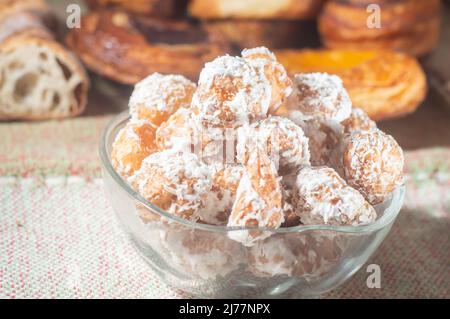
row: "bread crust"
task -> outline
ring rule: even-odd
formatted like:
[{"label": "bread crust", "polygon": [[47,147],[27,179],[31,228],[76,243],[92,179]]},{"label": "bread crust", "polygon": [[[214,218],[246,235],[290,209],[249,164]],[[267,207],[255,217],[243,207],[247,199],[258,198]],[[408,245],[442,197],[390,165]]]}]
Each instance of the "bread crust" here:
[{"label": "bread crust", "polygon": [[292,74],[304,72],[325,72],[337,75],[342,78],[345,87],[348,91],[354,107],[362,108],[373,120],[379,120],[403,116],[416,110],[426,96],[427,86],[425,74],[417,60],[404,54],[388,50],[376,51],[366,51],[336,50],[284,50],[276,51],[277,58],[286,68],[288,72]]},{"label": "bread crust", "polygon": [[387,0],[370,2],[380,5],[381,11],[381,28],[369,28],[366,23],[370,14],[367,10],[368,1],[364,0],[332,0],[327,2],[319,17],[319,29],[322,40],[326,46],[330,48],[351,49],[355,48],[370,49],[396,49],[417,56],[421,56],[433,50],[437,43],[440,29],[441,19],[440,9],[441,5],[440,0],[421,1],[411,0]]},{"label": "bread crust", "polygon": [[[155,72],[166,74],[181,74],[195,81],[204,63],[229,50],[228,42],[220,35],[186,23],[173,21],[148,18],[141,19],[127,13],[116,11],[97,11],[89,14],[82,19],[82,28],[71,30],[66,39],[67,45],[78,54],[85,64],[93,71],[116,81],[126,84],[134,84],[149,74]],[[192,43],[186,43],[187,36],[204,38]],[[167,43],[165,39],[173,41],[174,37],[180,38],[181,43]],[[161,39],[157,38],[161,35]]]},{"label": "bread crust", "polygon": [[[1,111],[1,104],[0,107],[0,120],[22,119],[31,120],[37,120],[57,118],[61,118],[69,116],[76,116],[83,112],[87,103],[87,94],[89,83],[88,77],[83,67],[75,56],[61,45],[50,38],[37,36],[34,34],[25,32],[23,33],[9,37],[3,41],[0,47],[0,57],[16,50],[22,47],[44,47],[49,49],[55,56],[59,62],[64,64],[72,75],[78,77],[80,84],[77,92],[76,92],[78,104],[76,108],[71,110],[69,114],[59,114],[55,112],[46,111],[40,112],[17,113],[9,111],[6,113]],[[0,62],[0,69],[5,66]],[[1,93],[0,95],[0,99],[2,99]]]},{"label": "bread crust", "polygon": [[226,18],[249,19],[312,19],[319,13],[323,0],[305,0],[301,1],[295,0],[265,0],[263,6],[260,0],[194,0],[189,3],[188,10],[190,14],[194,17],[202,19],[222,19]]}]

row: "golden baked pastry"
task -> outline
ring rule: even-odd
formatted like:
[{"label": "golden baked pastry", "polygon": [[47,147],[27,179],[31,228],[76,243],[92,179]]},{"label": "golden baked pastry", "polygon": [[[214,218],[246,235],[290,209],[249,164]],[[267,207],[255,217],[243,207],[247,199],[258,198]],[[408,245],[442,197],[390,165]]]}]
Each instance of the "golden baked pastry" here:
[{"label": "golden baked pastry", "polygon": [[293,0],[282,1],[276,0],[265,0],[263,3],[259,0],[192,0],[188,7],[189,13],[193,16],[202,19],[220,19],[227,18],[250,19],[297,19],[314,18],[317,14],[322,4],[323,0],[301,0],[303,1]]},{"label": "golden baked pastry", "polygon": [[[417,56],[421,56],[432,51],[438,40],[441,18],[440,7],[440,0],[421,1],[417,0],[380,0],[376,1],[360,0],[332,0],[327,2],[319,18],[319,29],[323,42],[327,47],[345,49],[396,49]],[[380,27],[368,28],[371,12],[366,8],[370,4],[376,4],[380,6]]]},{"label": "golden baked pastry", "polygon": [[305,72],[325,72],[338,75],[343,81],[352,101],[353,106],[361,108],[368,113],[371,118],[377,120],[401,116],[412,112],[418,107],[425,97],[427,89],[425,74],[418,62],[414,59],[404,54],[391,51],[316,50],[279,50],[276,54],[280,63],[284,65],[290,74]]},{"label": "golden baked pastry", "polygon": [[310,21],[276,20],[266,20],[262,19],[256,20],[250,19],[219,19],[215,20],[206,20],[202,22],[205,28],[214,32],[220,33],[230,41],[233,45],[237,47],[237,51],[246,48],[260,46],[265,46],[272,49],[291,48],[299,47],[305,43],[310,43],[315,44],[318,40],[317,31],[314,22]]},{"label": "golden baked pastry", "polygon": [[135,0],[131,1],[127,0],[86,0],[87,3],[92,10],[111,9],[117,9],[126,11],[131,13],[151,16],[158,17],[171,17],[175,16],[179,12],[181,8],[180,1],[174,0]]},{"label": "golden baked pastry", "polygon": [[221,35],[207,31],[200,27],[184,22],[141,17],[117,11],[97,11],[83,17],[81,28],[71,30],[66,39],[68,46],[79,55],[85,64],[93,71],[119,82],[127,84],[134,84],[151,73],[156,72],[167,74],[174,73],[181,74],[191,79],[196,79],[204,63],[228,51],[228,45]]}]

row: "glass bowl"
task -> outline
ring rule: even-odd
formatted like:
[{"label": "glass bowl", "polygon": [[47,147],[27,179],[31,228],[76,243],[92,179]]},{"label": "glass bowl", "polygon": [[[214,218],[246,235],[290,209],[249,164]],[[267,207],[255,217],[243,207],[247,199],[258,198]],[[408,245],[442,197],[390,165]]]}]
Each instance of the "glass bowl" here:
[{"label": "glass bowl", "polygon": [[255,229],[251,231],[268,231],[271,236],[251,247],[247,247],[231,239],[230,233],[248,231],[250,228],[217,226],[195,223],[171,215],[149,202],[128,185],[112,167],[110,157],[112,144],[118,131],[123,127],[128,119],[128,112],[117,116],[105,129],[100,142],[100,154],[106,193],[121,224],[138,251],[148,263],[154,272],[167,284],[197,297],[212,298],[309,298],[316,297],[336,287],[352,276],[371,256],[389,232],[402,206],[405,189],[404,185],[398,187],[389,199],[375,207],[379,217],[373,224],[359,226],[303,225],[294,227],[274,229]]}]

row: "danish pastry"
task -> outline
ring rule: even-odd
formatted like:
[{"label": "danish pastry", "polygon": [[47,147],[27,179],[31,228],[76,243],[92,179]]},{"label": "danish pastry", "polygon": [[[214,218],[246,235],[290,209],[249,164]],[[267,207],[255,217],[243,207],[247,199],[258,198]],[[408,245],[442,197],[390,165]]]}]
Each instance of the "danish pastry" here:
[{"label": "danish pastry", "polygon": [[[411,0],[380,1],[352,0],[331,0],[326,3],[319,17],[319,29],[323,42],[327,47],[341,49],[388,49],[399,50],[415,56],[421,56],[430,52],[436,46],[439,34],[441,18],[440,0],[423,1]],[[375,4],[380,7],[379,26],[369,27],[370,14],[367,10],[369,4]]]},{"label": "danish pastry", "polygon": [[261,19],[257,20],[227,19],[207,20],[202,21],[202,25],[208,30],[222,34],[232,45],[232,47],[236,49],[236,53],[245,48],[264,46],[273,49],[298,48],[303,46],[307,43],[316,46],[320,45],[317,29],[314,21],[294,20],[273,20]]},{"label": "danish pastry", "polygon": [[193,82],[180,75],[164,75],[157,73],[153,73],[136,84],[129,101],[130,114],[133,119],[144,119],[150,122],[156,126],[160,126],[164,122],[179,108],[189,108],[196,86]]},{"label": "danish pastry", "polygon": [[427,87],[426,78],[423,70],[416,60],[401,53],[390,51],[360,51],[338,50],[286,50],[276,52],[277,58],[286,68],[290,74],[302,72],[325,72],[339,76],[348,92],[353,105],[362,109],[374,120],[378,120],[401,116],[413,112],[425,98]]},{"label": "danish pastry", "polygon": [[345,138],[342,154],[342,161],[344,177],[348,184],[356,189],[363,194],[366,199],[373,205],[380,203],[386,199],[403,180],[403,167],[404,163],[403,152],[395,140],[390,136],[377,129],[369,131],[356,131]]},{"label": "danish pastry", "polygon": [[347,185],[345,181],[331,168],[327,167],[305,167],[298,172],[296,183],[295,198],[298,211],[302,223],[308,225],[320,224],[343,225],[352,225],[367,224],[374,221],[377,215],[374,209],[364,198],[358,191]]},{"label": "danish pastry", "polygon": [[81,28],[71,30],[67,35],[66,42],[71,49],[78,54],[83,61],[91,70],[116,81],[127,84],[134,84],[153,72],[157,72],[165,74],[181,74],[191,79],[197,79],[198,73],[204,63],[228,51],[228,42],[219,34],[208,31],[199,26],[180,21],[163,20],[154,18],[138,16],[116,11],[99,11],[90,13],[81,19]]}]

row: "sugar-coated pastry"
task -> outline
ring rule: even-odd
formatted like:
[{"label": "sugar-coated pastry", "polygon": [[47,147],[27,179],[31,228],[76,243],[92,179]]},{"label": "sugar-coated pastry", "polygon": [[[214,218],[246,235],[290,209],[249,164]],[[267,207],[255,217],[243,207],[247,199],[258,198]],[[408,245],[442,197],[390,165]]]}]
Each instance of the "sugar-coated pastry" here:
[{"label": "sugar-coated pastry", "polygon": [[193,221],[199,221],[198,211],[205,206],[206,197],[211,188],[211,169],[201,162],[194,153],[181,153],[171,150],[167,150],[152,154],[143,160],[141,168],[137,171],[128,179],[131,185],[144,197],[149,201],[171,214]]},{"label": "sugar-coated pastry", "polygon": [[197,86],[182,75],[164,75],[157,73],[153,73],[136,84],[129,101],[130,114],[133,119],[145,119],[157,126],[166,121],[177,109],[189,107],[192,99],[192,96]]},{"label": "sugar-coated pastry", "polygon": [[191,109],[181,107],[164,122],[160,125],[156,131],[156,143],[159,150],[171,149],[184,150],[190,150],[193,143],[194,134],[193,134],[195,126],[192,117],[192,113]]},{"label": "sugar-coated pastry", "polygon": [[178,227],[175,223],[170,224],[159,222],[155,222],[148,226],[152,248],[156,248],[169,266],[175,268],[176,270],[193,279],[213,279],[218,276],[224,276],[238,268],[239,264],[245,262],[244,247],[227,237],[225,233],[219,232],[206,231],[184,227]]},{"label": "sugar-coated pastry", "polygon": [[334,153],[338,150],[340,141],[342,137],[342,125],[332,120],[327,120],[316,118],[311,119],[304,116],[300,111],[291,111],[288,116],[291,120],[303,129],[304,134],[308,138],[308,142],[310,154],[310,161],[312,166],[334,166],[336,154]]},{"label": "sugar-coated pastry", "polygon": [[270,83],[272,87],[271,102],[270,101],[269,113],[274,114],[287,98],[293,92],[292,82],[285,69],[276,59],[275,55],[265,47],[257,47],[255,48],[242,50],[241,56],[249,61],[251,65],[259,70],[259,72],[263,72]]},{"label": "sugar-coated pastry", "polygon": [[284,276],[300,276],[307,280],[316,278],[327,272],[333,265],[337,264],[343,252],[342,245],[338,236],[321,236],[314,233],[303,233],[299,234],[282,234],[271,237],[257,243],[253,246],[249,248],[249,262],[251,271],[256,275],[261,277]]},{"label": "sugar-coated pastry", "polygon": [[250,154],[257,149],[262,147],[278,167],[278,171],[283,175],[290,172],[295,171],[300,167],[306,165],[310,165],[310,156],[308,144],[308,139],[301,128],[293,122],[287,118],[276,116],[269,116],[268,118],[261,121],[256,122],[249,126],[247,125],[239,128],[237,135],[237,157],[241,162],[245,162]]},{"label": "sugar-coated pastry", "polygon": [[282,206],[284,217],[284,221],[281,227],[292,227],[297,226],[301,224],[300,219],[300,217],[296,211],[296,207],[294,201],[294,190],[283,185],[282,186]]},{"label": "sugar-coated pastry", "polygon": [[334,169],[327,167],[305,167],[298,172],[296,183],[295,198],[298,211],[302,223],[309,225],[320,224],[343,225],[354,225],[367,224],[375,220],[377,215],[374,209],[357,190],[347,185],[345,181],[338,175]]},{"label": "sugar-coated pastry", "polygon": [[261,119],[266,117],[271,105],[272,89],[270,81],[267,79],[263,71],[253,67],[246,59],[240,57],[224,56],[216,58],[213,62],[206,63],[200,74],[198,88],[193,97],[192,106],[197,109],[202,121],[205,126],[226,127],[236,127],[249,122],[254,119]]},{"label": "sugar-coated pastry", "polygon": [[378,129],[374,129],[370,131],[357,131],[346,137],[342,151],[342,161],[344,177],[349,185],[360,191],[371,204],[376,204],[385,200],[394,190],[399,185],[403,182],[403,171],[404,159],[402,150],[393,137],[384,133]]},{"label": "sugar-coated pastry", "polygon": [[198,214],[199,214],[201,221],[205,222],[209,224],[220,225],[226,224],[236,197],[236,192],[243,174],[244,170],[243,166],[239,164],[216,164],[212,166],[212,185],[211,189],[208,193],[205,207],[199,210]]},{"label": "sugar-coated pastry", "polygon": [[294,76],[294,96],[296,97],[297,109],[307,117],[318,118],[340,122],[344,120],[350,116],[352,105],[348,94],[344,87],[341,79],[337,76],[324,73],[301,73]]},{"label": "sugar-coated pastry", "polygon": [[119,174],[125,177],[131,176],[137,169],[139,169],[144,158],[153,153],[157,150],[155,143],[155,127],[146,121],[130,121],[118,133],[112,145],[111,160],[113,166]]},{"label": "sugar-coated pastry", "polygon": [[372,129],[376,128],[376,123],[372,120],[370,118],[365,111],[359,108],[353,108],[351,113],[349,117],[341,123],[343,128],[343,133],[350,133],[356,131],[368,131]]},{"label": "sugar-coated pastry", "polygon": [[[260,151],[255,151],[249,157],[247,161],[244,165],[245,171],[241,179],[238,187],[235,201],[228,222],[228,226],[263,227],[277,229],[284,221],[284,216],[282,208],[282,193],[281,186],[275,166],[264,152]],[[246,246],[251,246],[257,241],[266,238],[272,234],[268,231],[252,230],[245,230],[229,231],[228,236]]]}]

